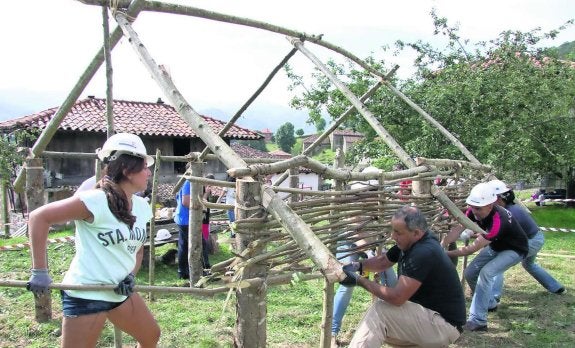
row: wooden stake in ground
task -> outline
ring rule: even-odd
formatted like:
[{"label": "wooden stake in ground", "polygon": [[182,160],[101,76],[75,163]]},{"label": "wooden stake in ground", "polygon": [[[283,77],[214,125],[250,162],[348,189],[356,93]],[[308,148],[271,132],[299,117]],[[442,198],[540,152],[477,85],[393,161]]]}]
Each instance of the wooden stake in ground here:
[{"label": "wooden stake in ground", "polygon": [[[43,176],[44,168],[42,167],[43,159],[26,159],[26,198],[29,213],[44,205],[44,180]],[[43,295],[34,295],[35,303],[35,317],[37,321],[41,323],[50,321],[52,318],[51,295],[51,289]],[[45,265],[48,265],[47,260]]]}]

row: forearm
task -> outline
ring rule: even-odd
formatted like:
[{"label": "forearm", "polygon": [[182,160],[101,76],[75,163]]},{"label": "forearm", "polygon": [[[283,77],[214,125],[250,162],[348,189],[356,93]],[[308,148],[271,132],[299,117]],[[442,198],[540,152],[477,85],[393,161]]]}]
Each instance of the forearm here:
[{"label": "forearm", "polygon": [[38,269],[48,268],[47,259],[47,238],[50,225],[44,221],[34,213],[31,213],[29,219],[28,225],[30,238],[32,262],[32,268]]},{"label": "forearm", "polygon": [[387,287],[363,277],[358,277],[358,285],[365,289],[373,295],[385,301],[394,305],[399,306],[407,301],[399,293],[395,287]]},{"label": "forearm", "polygon": [[458,226],[451,228],[451,229],[444,237],[441,242],[442,247],[446,249],[449,245],[450,244],[458,240],[459,237],[461,233],[464,229],[462,226]]},{"label": "forearm", "polygon": [[389,268],[393,264],[389,262],[385,254],[383,254],[378,256],[370,258],[360,261],[363,272],[382,272]]},{"label": "forearm", "polygon": [[470,255],[474,253],[490,243],[490,242],[483,238],[478,237],[474,242],[473,244],[464,246],[455,250],[447,251],[447,255],[450,257],[454,257],[465,256]]}]

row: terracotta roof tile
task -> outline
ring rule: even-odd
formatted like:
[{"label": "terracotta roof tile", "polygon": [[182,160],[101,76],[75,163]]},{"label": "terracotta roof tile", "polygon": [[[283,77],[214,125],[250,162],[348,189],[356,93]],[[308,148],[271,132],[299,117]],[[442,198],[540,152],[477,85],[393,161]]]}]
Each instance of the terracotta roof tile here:
[{"label": "terracotta roof tile", "polygon": [[255,149],[246,145],[241,144],[234,142],[232,144],[231,142],[231,147],[240,157],[245,158],[278,158],[273,156],[270,153]]},{"label": "terracotta roof tile", "polygon": [[[113,106],[114,112],[114,127],[117,132],[128,132],[140,135],[183,137],[197,137],[197,135],[172,106],[162,103],[151,103],[130,101],[114,100]],[[60,125],[59,129],[63,130],[82,131],[106,132],[106,104],[105,99],[93,98],[89,98],[77,101]],[[20,127],[44,128],[59,108],[55,107],[30,115],[15,119],[0,122],[0,129],[10,129]],[[224,138],[239,139],[262,139],[261,135],[244,127],[234,126],[225,134]],[[205,122],[217,134],[224,126],[226,122],[202,115]]]},{"label": "terracotta roof tile", "polygon": [[[309,144],[313,143],[316,139],[318,139],[320,135],[318,134],[314,134],[307,137],[303,140],[303,143],[308,144],[309,142]],[[329,144],[330,142],[329,137],[327,137],[322,140],[322,144]]]},{"label": "terracotta roof tile", "polygon": [[276,158],[284,158],[284,159],[293,157],[292,155],[280,149],[276,149],[278,150],[271,151],[270,154]]}]

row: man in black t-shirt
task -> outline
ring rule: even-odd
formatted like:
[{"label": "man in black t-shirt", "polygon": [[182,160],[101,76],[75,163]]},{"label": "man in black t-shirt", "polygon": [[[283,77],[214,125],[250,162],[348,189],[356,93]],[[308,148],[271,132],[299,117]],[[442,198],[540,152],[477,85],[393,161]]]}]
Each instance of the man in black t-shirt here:
[{"label": "man in black t-shirt", "polygon": [[[460,335],[462,325],[465,324],[465,300],[456,269],[441,247],[437,240],[428,229],[426,219],[417,207],[405,206],[396,211],[392,219],[392,239],[397,243],[385,255],[345,265],[343,269],[347,276],[340,284],[348,286],[359,285],[378,298],[366,312],[351,342],[349,347],[379,347],[385,342],[394,345],[414,345],[428,347],[445,347],[457,340]],[[380,272],[394,265],[398,263],[398,281],[396,287],[386,287],[357,275],[356,271]]]}]

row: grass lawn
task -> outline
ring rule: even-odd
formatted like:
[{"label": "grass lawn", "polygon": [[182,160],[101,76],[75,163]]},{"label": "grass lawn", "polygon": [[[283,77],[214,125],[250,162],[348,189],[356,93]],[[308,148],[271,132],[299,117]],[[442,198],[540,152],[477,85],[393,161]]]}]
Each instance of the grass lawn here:
[{"label": "grass lawn", "polygon": [[[563,255],[538,257],[538,262],[567,287],[567,293],[563,295],[550,294],[544,289],[518,265],[506,273],[505,292],[497,312],[489,314],[489,331],[485,333],[465,333],[452,347],[572,347],[575,340],[575,262],[566,256],[575,256],[575,233],[545,232],[546,242],[542,254]],[[235,321],[235,297],[224,294],[213,297],[205,298],[174,294],[158,294],[155,301],[148,303],[163,330],[159,347],[231,347]],[[269,347],[318,347],[322,310],[322,279],[268,288],[267,343]],[[0,288],[0,347],[58,347],[61,321],[60,299],[58,294],[53,294],[53,320],[49,323],[39,324],[34,321],[34,307],[31,293],[19,288]],[[27,280],[29,276],[30,260],[29,248],[12,251],[0,251],[0,280]],[[344,344],[349,342],[354,330],[371,300],[370,296],[365,290],[358,288],[348,309],[340,335]],[[544,207],[533,212],[537,222],[548,221],[545,226],[575,228],[574,210],[557,207]],[[49,257],[52,277],[59,283],[74,253],[71,243],[49,244]],[[173,286],[184,286],[184,282],[177,279],[176,265],[166,265],[158,261],[156,265],[156,285]],[[113,329],[108,325],[101,336],[99,347],[113,347]],[[211,259],[212,263],[227,259],[231,254],[228,246],[224,241],[221,251]],[[558,223],[554,220],[544,220],[555,214],[571,216]],[[147,268],[138,274],[138,283],[143,284],[147,281]],[[124,334],[124,345],[133,347],[135,342]],[[12,245],[23,240],[0,240],[3,245]],[[165,252],[171,246],[163,246],[158,249],[159,253]],[[468,307],[470,298],[467,290]]]}]

